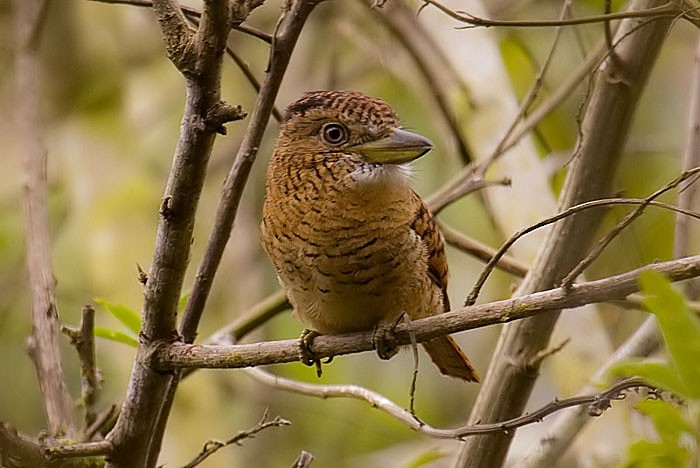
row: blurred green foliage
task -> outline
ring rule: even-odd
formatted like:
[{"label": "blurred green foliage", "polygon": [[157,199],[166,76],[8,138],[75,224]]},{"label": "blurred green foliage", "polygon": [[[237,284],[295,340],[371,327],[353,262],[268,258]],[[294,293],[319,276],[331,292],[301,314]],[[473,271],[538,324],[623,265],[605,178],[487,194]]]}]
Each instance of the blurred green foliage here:
[{"label": "blurred green foliage", "polygon": [[656,440],[641,439],[629,445],[627,460],[621,464],[621,468],[667,467],[671,468],[690,467],[693,459],[696,463],[699,458],[700,428],[698,417],[700,413],[700,317],[687,307],[683,296],[673,288],[668,280],[660,274],[648,271],[639,276],[646,307],[656,316],[663,335],[665,348],[669,357],[669,362],[658,362],[640,359],[619,361],[609,372],[614,376],[638,376],[682,399],[680,403],[663,400],[644,399],[636,405],[636,409],[650,420],[656,432]]}]

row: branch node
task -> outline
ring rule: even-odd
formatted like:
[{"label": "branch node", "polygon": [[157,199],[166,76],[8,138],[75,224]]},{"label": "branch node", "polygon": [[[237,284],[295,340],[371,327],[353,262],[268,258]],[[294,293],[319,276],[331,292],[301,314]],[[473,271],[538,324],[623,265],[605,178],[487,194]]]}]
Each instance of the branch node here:
[{"label": "branch node", "polygon": [[147,284],[148,280],[148,275],[142,268],[138,263],[136,263],[137,271],[137,278],[138,282],[142,284],[144,286]]},{"label": "branch node", "polygon": [[159,213],[162,217],[166,219],[170,219],[174,217],[175,213],[171,205],[172,199],[172,195],[165,195],[161,200],[161,204],[159,209]]},{"label": "branch node", "polygon": [[234,121],[241,120],[247,116],[247,114],[240,105],[231,105],[221,101],[220,101],[208,111],[205,120],[206,130],[218,133],[222,135],[226,135],[226,129],[223,124]]},{"label": "branch node", "polygon": [[526,368],[529,371],[536,371],[539,367],[542,361],[548,357],[557,353],[563,349],[570,341],[570,338],[567,338],[557,345],[542,350],[534,355],[527,363]]}]

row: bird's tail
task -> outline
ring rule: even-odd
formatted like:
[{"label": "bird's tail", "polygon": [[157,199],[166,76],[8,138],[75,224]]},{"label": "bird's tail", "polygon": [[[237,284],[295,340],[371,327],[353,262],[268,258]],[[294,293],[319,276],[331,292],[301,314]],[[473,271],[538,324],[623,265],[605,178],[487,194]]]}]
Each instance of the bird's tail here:
[{"label": "bird's tail", "polygon": [[450,336],[445,336],[426,342],[422,344],[434,363],[443,375],[459,378],[471,382],[479,382],[479,378],[475,370],[464,353],[456,343]]}]

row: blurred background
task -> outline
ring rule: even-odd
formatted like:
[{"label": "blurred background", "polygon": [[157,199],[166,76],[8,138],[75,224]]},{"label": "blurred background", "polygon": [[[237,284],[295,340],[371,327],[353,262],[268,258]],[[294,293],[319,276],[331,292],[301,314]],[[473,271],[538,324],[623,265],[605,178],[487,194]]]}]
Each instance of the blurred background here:
[{"label": "blurred background", "polygon": [[[184,80],[166,58],[158,26],[148,8],[71,0],[51,3],[42,40],[44,140],[48,153],[54,267],[62,322],[77,325],[82,307],[98,298],[140,310],[142,295],[136,264],[149,271],[160,202],[177,138],[184,100]],[[360,1],[325,1],[316,9],[301,36],[277,100],[278,109],[313,89],[355,89],[388,100],[408,127],[433,139],[435,150],[414,163],[414,188],[426,198],[465,166],[464,155],[433,94],[439,87],[459,132],[476,160],[487,157],[505,132],[547,56],[556,31],[550,28],[454,29],[461,25],[430,6],[416,16],[420,2],[389,2],[381,9]],[[205,467],[289,466],[302,449],[313,453],[317,467],[448,466],[459,444],[422,437],[360,400],[322,400],[261,386],[239,371],[197,371],[180,386],[166,435],[160,464],[178,467],[191,459],[208,439],[226,439],[256,423],[265,411],[292,421],[292,427],[269,429],[238,447],[225,448],[204,463]],[[21,204],[22,176],[12,112],[16,98],[13,69],[14,26],[12,1],[0,0],[0,142],[0,418],[28,434],[38,434],[45,426],[41,396],[23,343],[31,330],[28,287],[25,268]],[[488,177],[511,177],[513,187],[495,186],[454,203],[439,216],[443,222],[495,248],[517,230],[552,213],[578,133],[577,125],[588,87],[585,79],[524,141],[502,159]],[[670,33],[638,111],[617,179],[618,192],[628,197],[645,197],[678,174],[687,134],[690,79],[698,31],[680,20]],[[266,166],[278,125],[271,120],[248,184],[226,253],[214,285],[199,332],[202,340],[280,287],[260,246],[258,230]],[[573,394],[646,315],[608,304],[583,312],[565,312],[552,343],[571,338],[571,343],[545,364],[529,408]],[[412,366],[412,353],[405,351],[386,363],[371,353],[336,358],[318,380],[313,369],[296,363],[269,368],[280,375],[314,383],[349,383],[367,386],[407,408]],[[671,259],[674,216],[651,208],[616,240],[586,274],[591,279],[622,272],[653,261]],[[561,462],[562,467],[604,467],[619,462],[628,443],[645,430],[624,401],[592,423]],[[433,426],[450,427],[464,423],[479,387],[441,377],[422,353],[416,400],[417,414]],[[246,120],[228,125],[228,135],[217,139],[199,209],[185,295],[204,251],[225,178],[247,124]],[[564,29],[536,104],[550,95],[603,36],[602,24]],[[128,380],[135,348],[98,338],[97,359],[105,381],[99,402],[104,406],[122,401]],[[563,3],[549,0],[487,0],[450,3],[455,8],[500,19],[557,18]],[[453,307],[461,305],[483,264],[450,247],[450,294]],[[490,327],[455,335],[481,375],[485,374],[500,328]],[[252,111],[256,92],[232,60],[224,59],[223,99]],[[268,44],[233,30],[228,44],[261,80],[267,63]],[[285,312],[245,339],[249,341],[297,338],[303,327]],[[479,302],[508,298],[519,279],[497,272],[489,281]],[[283,2],[270,0],[252,13],[247,23],[271,34]],[[79,369],[75,354],[64,339],[63,360],[73,396],[79,396]],[[524,453],[550,420],[519,430],[511,453]],[[536,233],[515,245],[514,254],[526,263],[532,260],[543,234]],[[583,0],[573,4],[572,16],[602,14],[601,1]],[[406,46],[412,42],[421,44],[432,78],[426,75]],[[124,327],[97,305],[97,325],[120,330]],[[610,208],[602,233],[624,217],[630,208]],[[622,2],[613,1],[613,11],[626,7]],[[676,201],[673,193],[662,199]]]}]

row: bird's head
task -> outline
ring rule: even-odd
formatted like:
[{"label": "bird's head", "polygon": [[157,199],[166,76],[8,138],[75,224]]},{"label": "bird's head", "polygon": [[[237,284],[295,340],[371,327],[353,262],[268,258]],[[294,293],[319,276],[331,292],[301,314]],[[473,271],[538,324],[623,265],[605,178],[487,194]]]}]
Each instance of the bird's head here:
[{"label": "bird's head", "polygon": [[287,108],[285,114],[277,144],[278,151],[294,154],[325,156],[329,158],[344,158],[371,165],[401,164],[414,160],[429,151],[433,146],[430,140],[418,134],[402,129],[398,118],[390,106],[382,100],[370,97],[356,91],[314,91],[306,94]]}]

